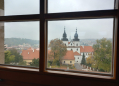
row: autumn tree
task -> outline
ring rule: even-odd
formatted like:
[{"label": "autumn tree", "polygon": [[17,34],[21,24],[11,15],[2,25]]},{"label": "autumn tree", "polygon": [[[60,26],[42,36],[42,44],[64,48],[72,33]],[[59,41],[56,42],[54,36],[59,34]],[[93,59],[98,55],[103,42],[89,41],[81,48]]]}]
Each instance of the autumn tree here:
[{"label": "autumn tree", "polygon": [[37,59],[34,58],[30,64],[30,66],[39,67],[39,58]]},{"label": "autumn tree", "polygon": [[86,62],[84,53],[83,52],[82,61],[81,59],[81,64],[87,65],[86,64]]},{"label": "autumn tree", "polygon": [[97,43],[93,46],[94,50],[94,60],[93,67],[97,68],[99,70],[104,70],[106,72],[110,72],[111,70],[111,66],[112,52],[112,45],[111,41],[106,39],[107,38],[103,38],[101,39],[96,41]]},{"label": "autumn tree", "polygon": [[94,59],[93,55],[89,55],[87,59],[86,60],[86,65],[90,67],[92,67],[93,62],[94,64]]},{"label": "autumn tree", "polygon": [[59,39],[53,39],[52,41],[51,39],[49,46],[51,49],[51,51],[49,55],[49,58],[54,58],[53,61],[53,63],[51,64],[58,65],[60,66],[61,62],[62,59],[65,54],[66,54],[67,50],[65,44]]},{"label": "autumn tree", "polygon": [[15,56],[11,54],[11,52],[7,50],[6,52],[5,50],[5,64],[9,64],[14,62],[15,58]]}]

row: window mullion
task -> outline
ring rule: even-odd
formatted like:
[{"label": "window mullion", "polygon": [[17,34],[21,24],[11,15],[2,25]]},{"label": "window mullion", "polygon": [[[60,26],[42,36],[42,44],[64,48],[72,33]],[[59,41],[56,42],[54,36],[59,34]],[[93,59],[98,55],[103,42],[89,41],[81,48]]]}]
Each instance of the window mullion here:
[{"label": "window mullion", "polygon": [[45,10],[47,10],[47,6],[45,5],[47,5],[46,2],[47,4],[47,0],[40,0],[40,62],[39,66],[40,68],[40,72],[44,72],[45,70],[45,64],[46,50],[46,22],[44,16],[44,15],[47,11]]},{"label": "window mullion", "polygon": [[118,11],[119,10],[114,9],[116,10],[106,10],[92,11],[78,12],[73,12],[59,13],[55,13],[45,14],[45,18],[48,20],[58,20],[62,19],[60,20],[65,19],[85,19],[98,18],[105,18],[114,17]]}]

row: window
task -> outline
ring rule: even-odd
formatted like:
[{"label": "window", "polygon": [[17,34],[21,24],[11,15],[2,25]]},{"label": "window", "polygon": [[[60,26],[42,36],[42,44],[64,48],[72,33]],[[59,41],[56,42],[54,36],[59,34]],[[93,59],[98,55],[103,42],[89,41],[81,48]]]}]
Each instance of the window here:
[{"label": "window", "polygon": [[72,63],[72,61],[69,62]]},{"label": "window", "polygon": [[[115,0],[113,0],[109,2],[109,6],[108,3],[102,2],[105,0],[99,0],[100,3],[103,3],[103,6],[100,6],[101,9],[93,9],[96,7],[91,7],[90,9],[83,9],[81,10],[77,8],[81,8],[80,7],[76,7],[77,9],[72,9],[73,6],[69,7],[72,8],[67,10],[64,9],[70,6],[64,7],[55,2],[59,2],[55,0],[51,3],[52,0],[37,0],[41,2],[36,2],[40,4],[40,12],[31,12],[27,9],[27,11],[24,10],[24,12],[25,13],[16,13],[6,14],[1,16],[1,13],[0,16],[1,28],[3,28],[3,23],[1,22],[7,23],[12,22],[16,23],[17,22],[27,22],[31,21],[35,22],[37,21],[40,23],[38,32],[40,32],[38,37],[40,37],[39,48],[40,48],[39,52],[40,56],[39,63],[38,63],[40,67],[39,68],[31,67],[32,68],[28,67],[23,68],[23,66],[18,66],[6,65],[2,64],[0,66],[5,68],[0,68],[0,74],[4,73],[5,72],[7,74],[3,74],[8,78],[5,78],[6,80],[9,79],[8,73],[13,74],[13,75],[14,79],[10,79],[13,80],[17,79],[14,77],[16,74],[16,76],[21,75],[20,78],[25,75],[26,77],[25,79],[18,79],[16,81],[20,80],[21,81],[27,80],[24,82],[30,82],[32,80],[33,83],[38,83],[43,84],[40,80],[40,82],[34,80],[30,78],[30,80],[28,81],[28,77],[27,76],[32,76],[38,80],[38,77],[50,77],[47,79],[53,78],[54,80],[55,81],[61,85],[63,84],[58,82],[56,77],[60,75],[62,76],[61,79],[66,78],[64,79],[69,80],[67,79],[71,74],[73,78],[82,76],[83,78],[90,77],[101,78],[116,79],[115,77],[117,77],[116,72],[118,73],[117,66],[119,60],[118,60],[116,52],[117,54],[118,52],[117,47],[119,43],[118,44],[118,39],[119,39],[117,35],[118,23],[117,24],[118,18],[118,9],[116,4],[114,5],[114,1]],[[63,31],[67,34],[62,35],[64,36],[64,42],[68,40],[69,42],[69,39],[70,35],[77,40],[77,37],[81,37],[83,38],[84,34],[88,35],[89,39],[96,37],[97,33],[99,38],[97,39],[100,39],[100,37],[106,37],[112,42],[112,54],[110,60],[111,58],[111,67],[112,69],[110,73],[102,73],[84,70],[81,71],[73,70],[75,65],[74,66],[66,65],[65,65],[61,68],[58,66],[62,64],[60,63],[67,63],[70,61],[66,56],[67,60],[63,61],[59,59],[54,62],[52,57],[47,54],[50,54],[56,58],[62,58],[62,54],[63,56],[66,49],[64,48],[68,47],[67,51],[69,51],[73,49],[72,46],[62,46],[64,47],[58,46],[59,50],[54,53],[55,52],[50,52],[47,50],[51,50],[51,46],[50,48],[48,44],[50,44],[53,37],[54,37],[58,36],[57,39],[59,44],[63,44],[61,43],[58,34],[62,34]],[[4,38],[0,37],[0,46],[2,45],[1,50],[3,54],[4,48]],[[79,41],[83,41],[82,40],[84,41],[79,43],[81,44],[85,41],[84,46],[92,46],[92,43],[87,44],[86,38]],[[53,86],[57,84],[52,82],[54,81],[50,81],[44,84],[46,85],[53,83]],[[64,24],[70,24],[72,29],[71,29],[70,29],[68,25],[67,25],[64,30]],[[65,53],[66,54],[70,56],[75,53],[72,50],[72,54]],[[74,35],[77,31],[81,34],[77,36],[77,33],[74,37]],[[100,49],[103,46],[97,45],[95,46]],[[4,29],[0,29],[0,34],[2,33],[3,35],[3,30]],[[74,54],[79,55],[81,55],[78,51]],[[51,67],[52,65],[51,66],[52,63],[57,64],[53,67]],[[77,28],[77,24],[78,25],[82,26],[82,27]],[[77,49],[78,46],[73,46],[76,50]],[[36,30],[36,28],[34,28],[28,27],[31,29]],[[95,31],[95,34],[91,34],[92,31]],[[64,8],[60,11],[59,9],[60,7]],[[3,77],[3,78],[5,77],[1,74],[0,78]],[[34,9],[27,7],[31,10],[30,11],[33,10]],[[54,33],[55,34],[50,34],[50,31]],[[74,59],[71,63],[75,63]],[[94,3],[95,6],[99,5],[95,3]],[[0,11],[1,12],[3,11],[3,7]],[[106,56],[105,58],[100,60],[108,59],[106,58]],[[69,30],[70,32],[70,34],[67,33]],[[76,0],[72,2],[76,3]],[[55,3],[55,7],[54,7],[53,3]],[[86,8],[90,8],[85,6],[86,4],[84,5]],[[15,10],[15,7],[11,8]],[[20,26],[26,26],[21,24]],[[95,76],[92,76],[94,72]],[[63,3],[65,5],[67,5],[62,2],[59,4]],[[88,34],[84,33],[87,31]],[[83,25],[83,24],[87,24],[83,26],[81,25]],[[85,47],[83,48],[82,46],[82,49],[85,49]],[[60,54],[57,54],[57,52],[60,53]],[[115,3],[119,2],[116,0],[117,2],[115,2]],[[88,23],[92,23],[91,25]],[[79,28],[81,28],[81,30],[79,30]],[[16,31],[13,33],[17,33]],[[30,33],[24,32],[28,34]],[[33,36],[35,35],[29,34]],[[108,34],[110,37],[108,38]],[[81,52],[82,54],[84,50]],[[31,54],[29,51],[29,55]],[[2,60],[0,60],[1,64]],[[29,2],[30,4],[30,1],[26,1]],[[49,4],[45,4],[48,3],[49,1]],[[32,7],[32,3],[31,6],[29,7]],[[39,5],[34,4],[37,6]],[[87,5],[89,6],[91,6],[92,5]],[[53,10],[50,9],[54,8]],[[73,30],[74,31],[70,31],[70,30]],[[54,44],[50,45],[53,46]],[[11,27],[10,24],[9,27]],[[59,27],[56,26],[59,25]],[[15,28],[18,29],[18,27]],[[56,28],[55,29],[55,30],[52,29]],[[78,62],[77,65],[79,61],[76,61],[77,62]],[[70,84],[69,81],[68,84]],[[57,13],[60,12],[62,13]],[[94,24],[97,23],[96,25]],[[84,29],[87,28],[89,29]],[[106,29],[108,28],[109,30]],[[58,31],[60,32],[55,32]],[[11,69],[14,68],[13,70]],[[75,82],[79,79],[76,80]],[[90,83],[91,79],[89,82]],[[113,80],[108,80],[111,81]]]}]

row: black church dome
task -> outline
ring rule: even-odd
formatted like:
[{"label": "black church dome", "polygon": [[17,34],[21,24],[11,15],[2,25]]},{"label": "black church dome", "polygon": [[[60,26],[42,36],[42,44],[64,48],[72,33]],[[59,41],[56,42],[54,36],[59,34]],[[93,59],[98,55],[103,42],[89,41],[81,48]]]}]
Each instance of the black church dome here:
[{"label": "black church dome", "polygon": [[79,41],[77,32],[77,28],[76,30],[76,34],[75,32],[73,41]]},{"label": "black church dome", "polygon": [[65,31],[65,27],[64,29],[63,38],[60,40],[64,41],[68,41],[66,32]]}]

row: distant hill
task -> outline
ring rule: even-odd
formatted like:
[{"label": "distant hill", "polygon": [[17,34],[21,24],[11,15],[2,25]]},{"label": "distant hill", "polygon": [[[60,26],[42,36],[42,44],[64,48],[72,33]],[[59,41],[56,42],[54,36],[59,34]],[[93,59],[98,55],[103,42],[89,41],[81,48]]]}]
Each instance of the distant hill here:
[{"label": "distant hill", "polygon": [[5,40],[4,44],[7,44],[9,47],[12,46],[22,45],[23,43],[27,43],[31,45],[32,46],[36,44],[39,44],[39,41],[38,40],[34,40],[21,38],[5,38]]}]

